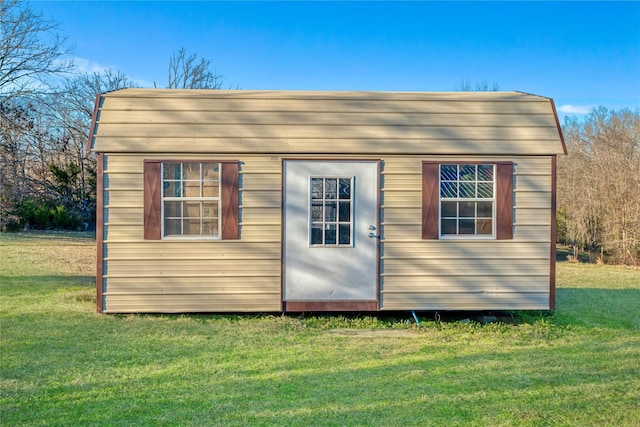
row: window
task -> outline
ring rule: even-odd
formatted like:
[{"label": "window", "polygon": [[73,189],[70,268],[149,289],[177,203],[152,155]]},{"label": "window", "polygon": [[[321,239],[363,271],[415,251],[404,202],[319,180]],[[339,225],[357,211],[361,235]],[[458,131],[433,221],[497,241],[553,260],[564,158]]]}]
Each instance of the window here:
[{"label": "window", "polygon": [[310,182],[310,230],[309,237],[311,246],[352,246],[352,217],[353,201],[352,197],[353,191],[353,177],[344,178],[326,177],[311,177]]},{"label": "window", "polygon": [[422,179],[422,239],[471,238],[494,238],[500,240],[512,238],[513,218],[513,164],[509,162],[466,163],[434,162],[424,161]]},{"label": "window", "polygon": [[194,236],[219,237],[220,221],[220,187],[220,163],[182,162],[168,162],[162,164],[163,176],[163,237]]},{"label": "window", "polygon": [[239,213],[238,200],[238,162],[222,161],[174,161],[144,160],[144,238],[148,240],[157,240],[165,238],[197,238],[238,239],[239,235],[238,224]]},{"label": "window", "polygon": [[440,236],[466,236],[479,236],[492,237],[494,229],[494,164],[441,164],[440,169]]}]

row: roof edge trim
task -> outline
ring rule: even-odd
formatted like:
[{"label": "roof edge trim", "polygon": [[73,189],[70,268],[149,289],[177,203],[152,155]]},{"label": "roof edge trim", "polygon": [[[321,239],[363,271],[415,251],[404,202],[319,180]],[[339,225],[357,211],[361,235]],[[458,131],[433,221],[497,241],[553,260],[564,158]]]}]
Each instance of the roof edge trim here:
[{"label": "roof edge trim", "polygon": [[100,93],[96,95],[94,108],[92,116],[89,134],[87,144],[87,152],[91,152],[94,146],[95,138],[97,128],[98,114],[103,102],[103,94]]}]

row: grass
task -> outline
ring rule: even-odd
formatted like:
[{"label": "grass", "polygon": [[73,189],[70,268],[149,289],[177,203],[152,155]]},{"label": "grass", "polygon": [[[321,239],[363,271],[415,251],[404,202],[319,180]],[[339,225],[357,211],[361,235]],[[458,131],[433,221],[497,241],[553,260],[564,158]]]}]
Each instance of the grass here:
[{"label": "grass", "polygon": [[88,234],[5,234],[0,237],[0,327],[0,425],[88,426],[175,425],[283,426],[514,425],[640,426],[640,270],[565,262],[558,265],[557,311],[514,313],[515,321],[482,325],[475,322],[436,322],[432,313],[422,313],[419,328],[408,314],[357,316],[200,315],[95,315],[94,279],[95,243]]}]

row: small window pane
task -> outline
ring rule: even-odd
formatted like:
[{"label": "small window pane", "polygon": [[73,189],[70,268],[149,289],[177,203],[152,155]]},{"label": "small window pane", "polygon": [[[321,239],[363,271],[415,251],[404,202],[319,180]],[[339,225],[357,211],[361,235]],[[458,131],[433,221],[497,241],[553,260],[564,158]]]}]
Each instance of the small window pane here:
[{"label": "small window pane", "polygon": [[313,201],[312,203],[311,220],[314,222],[321,222],[323,219],[323,205],[322,201]]},{"label": "small window pane", "polygon": [[182,206],[181,202],[175,202],[171,201],[173,202],[165,202],[164,205],[164,213],[165,217],[178,217],[182,216],[181,207]]},{"label": "small window pane", "polygon": [[164,196],[167,197],[182,197],[181,190],[181,183],[178,181],[170,181],[164,183]]},{"label": "small window pane", "polygon": [[336,221],[336,203],[335,201],[331,201],[329,202],[325,202],[325,221],[332,221],[330,222]]},{"label": "small window pane", "polygon": [[478,181],[483,181],[492,182],[493,180],[493,165],[478,165]]},{"label": "small window pane", "polygon": [[219,181],[219,163],[202,163],[202,175],[203,173],[202,179],[206,181]]},{"label": "small window pane", "polygon": [[200,181],[201,177],[200,176],[200,163],[183,163],[183,179],[188,180],[193,180]]},{"label": "small window pane", "polygon": [[492,233],[492,220],[490,219],[478,219],[477,222],[477,234],[486,235],[491,235]]},{"label": "small window pane", "polygon": [[203,192],[202,196],[205,197],[219,197],[219,184],[218,182],[214,182],[204,181],[203,184]]},{"label": "small window pane", "polygon": [[163,163],[164,175],[164,180],[180,180],[181,176],[181,163]]},{"label": "small window pane", "polygon": [[188,181],[184,183],[185,187],[185,197],[196,197],[194,198],[200,197],[200,182],[198,181]]},{"label": "small window pane", "polygon": [[457,178],[457,165],[442,165],[440,171],[440,177],[441,181],[455,181]]},{"label": "small window pane", "polygon": [[212,202],[210,203],[204,202],[202,206],[203,206],[203,210],[202,217],[211,219],[212,218],[218,218],[218,203],[216,202]]},{"label": "small window pane", "polygon": [[457,215],[457,202],[448,202],[444,201],[442,202],[441,215],[443,217],[456,217]]},{"label": "small window pane", "polygon": [[326,179],[325,182],[325,199],[336,199],[337,193],[337,180],[335,179]]},{"label": "small window pane", "polygon": [[477,215],[478,217],[487,218],[491,218],[492,216],[492,212],[493,202],[477,202],[477,211],[478,209]]},{"label": "small window pane", "polygon": [[476,179],[476,165],[461,165],[460,168],[460,178],[458,178],[462,181],[475,181]]},{"label": "small window pane", "polygon": [[459,216],[462,217],[471,217],[471,218],[475,217],[475,202],[464,202],[464,201],[459,203]]},{"label": "small window pane", "polygon": [[493,184],[491,183],[479,183],[478,186],[478,197],[481,198],[493,198]]},{"label": "small window pane", "polygon": [[339,180],[339,198],[342,199],[350,199],[351,197],[351,180],[342,178],[340,179]]},{"label": "small window pane", "polygon": [[181,219],[165,219],[164,227],[165,235],[180,235],[182,234],[181,229]]},{"label": "small window pane", "polygon": [[184,234],[198,235],[202,233],[200,228],[201,222],[199,218],[197,219],[187,219],[183,220]]},{"label": "small window pane", "polygon": [[215,221],[211,221],[203,220],[202,224],[203,230],[202,229],[202,234],[208,236],[217,236],[218,232],[218,224],[217,220]]},{"label": "small window pane", "polygon": [[350,228],[351,228],[349,224],[340,224],[339,227],[339,244],[349,244],[351,243],[350,236]]},{"label": "small window pane", "polygon": [[331,244],[335,245],[336,243],[336,225],[334,224],[328,224],[326,225],[325,234],[325,244]]},{"label": "small window pane", "polygon": [[194,218],[198,218],[201,216],[200,207],[200,202],[183,202],[183,216],[186,217]]},{"label": "small window pane", "polygon": [[322,225],[320,224],[313,224],[311,230],[311,244],[323,244],[323,234]]},{"label": "small window pane", "polygon": [[457,183],[455,182],[443,182],[440,184],[441,188],[441,197],[448,198],[456,198],[457,196]]},{"label": "small window pane", "polygon": [[473,219],[460,219],[459,222],[459,234],[475,234],[475,220]]},{"label": "small window pane", "polygon": [[475,190],[476,184],[474,183],[460,183],[460,192],[459,197],[462,198],[475,198]]},{"label": "small window pane", "polygon": [[323,179],[321,178],[312,178],[311,181],[311,195],[312,199],[322,199],[323,191]]},{"label": "small window pane", "polygon": [[347,201],[341,201],[339,204],[339,215],[338,220],[341,222],[348,222],[351,220],[350,215],[351,202]]},{"label": "small window pane", "polygon": [[457,234],[457,220],[455,219],[442,219],[441,222],[441,233],[444,234]]}]

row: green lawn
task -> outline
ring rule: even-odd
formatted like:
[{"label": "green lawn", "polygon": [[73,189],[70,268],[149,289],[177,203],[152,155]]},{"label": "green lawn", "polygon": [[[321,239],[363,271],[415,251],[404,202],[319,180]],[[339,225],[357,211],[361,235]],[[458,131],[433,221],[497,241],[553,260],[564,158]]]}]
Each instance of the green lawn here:
[{"label": "green lawn", "polygon": [[640,426],[640,271],[626,268],[564,263],[558,264],[557,312],[516,314],[514,323],[481,324],[452,321],[435,323],[433,314],[420,313],[421,326],[417,327],[410,314],[387,316],[171,315],[96,315],[93,278],[95,264],[94,241],[85,234],[0,235],[0,330],[0,425],[85,426],[181,425],[281,426],[490,426],[510,425],[527,426]]}]

